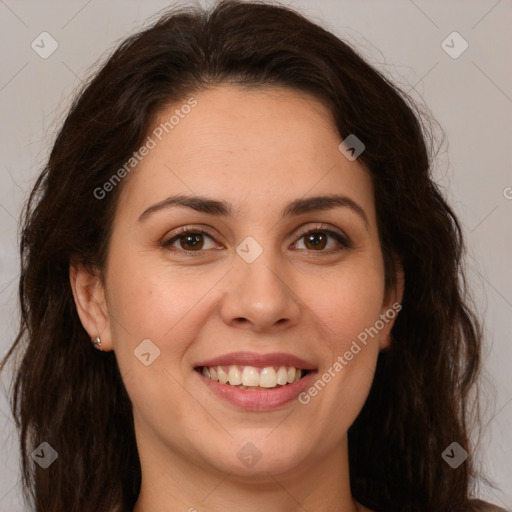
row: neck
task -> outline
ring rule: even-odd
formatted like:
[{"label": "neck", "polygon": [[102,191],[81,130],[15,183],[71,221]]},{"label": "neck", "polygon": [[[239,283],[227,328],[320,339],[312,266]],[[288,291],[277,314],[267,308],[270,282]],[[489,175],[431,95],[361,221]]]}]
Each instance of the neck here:
[{"label": "neck", "polygon": [[233,509],[235,504],[237,512],[260,512],[267,509],[276,512],[360,512],[367,509],[359,507],[351,495],[348,468],[348,454],[347,439],[328,453],[321,454],[303,461],[296,467],[280,474],[273,474],[270,468],[261,468],[250,475],[241,475],[234,472],[223,472],[201,460],[191,458],[164,447],[144,441],[153,437],[139,436],[138,443],[142,474],[141,492],[133,512],[222,512]]}]

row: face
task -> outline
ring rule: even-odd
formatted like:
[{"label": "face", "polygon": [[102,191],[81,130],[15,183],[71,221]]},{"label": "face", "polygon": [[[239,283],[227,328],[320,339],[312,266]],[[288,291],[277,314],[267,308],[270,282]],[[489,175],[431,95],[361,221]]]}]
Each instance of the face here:
[{"label": "face", "polygon": [[233,86],[222,86],[194,95],[195,107],[182,109],[187,100],[162,112],[156,127],[180,110],[179,122],[161,140],[150,132],[155,143],[124,183],[115,218],[103,284],[97,282],[91,295],[101,307],[96,310],[77,298],[81,318],[91,337],[100,334],[105,351],[114,349],[133,408],[140,458],[165,454],[166,459],[254,479],[269,472],[283,475],[320,462],[345,444],[347,430],[361,410],[371,385],[379,350],[387,345],[399,294],[385,291],[383,258],[379,242],[371,178],[358,160],[350,161],[338,148],[341,141],[327,108],[314,98],[284,89],[248,90]]}]

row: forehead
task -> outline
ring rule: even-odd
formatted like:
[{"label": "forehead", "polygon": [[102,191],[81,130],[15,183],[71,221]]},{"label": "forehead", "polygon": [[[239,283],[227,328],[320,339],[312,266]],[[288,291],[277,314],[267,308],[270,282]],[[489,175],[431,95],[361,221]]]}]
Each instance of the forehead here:
[{"label": "forehead", "polygon": [[[172,194],[179,193],[205,195],[225,200],[233,204],[238,214],[243,215],[246,208],[279,205],[304,196],[339,192],[351,196],[356,201],[365,205],[371,218],[373,209],[373,191],[370,177],[362,165],[355,161],[349,161],[338,149],[341,139],[335,127],[331,112],[326,106],[311,96],[286,89],[270,88],[251,89],[234,86],[223,86],[207,90],[170,105],[160,113],[148,135],[153,141],[152,148],[136,167],[124,187],[119,209],[142,210],[150,203],[159,201]],[[193,108],[183,108],[192,103]]]}]

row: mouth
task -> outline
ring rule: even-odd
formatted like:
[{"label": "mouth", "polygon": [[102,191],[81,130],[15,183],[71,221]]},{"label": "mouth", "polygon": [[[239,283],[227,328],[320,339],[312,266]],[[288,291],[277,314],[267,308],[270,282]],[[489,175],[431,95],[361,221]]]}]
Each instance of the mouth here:
[{"label": "mouth", "polygon": [[239,409],[262,412],[282,407],[295,402],[300,393],[310,386],[318,369],[313,363],[289,353],[272,353],[264,354],[243,351],[221,355],[209,360],[198,362],[194,365],[194,369],[200,380],[213,395]]},{"label": "mouth", "polygon": [[288,386],[306,377],[312,370],[290,366],[280,365],[260,367],[253,366],[231,365],[227,366],[223,365],[218,365],[214,366],[199,366],[194,369],[206,378],[241,390],[256,391],[271,390]]}]

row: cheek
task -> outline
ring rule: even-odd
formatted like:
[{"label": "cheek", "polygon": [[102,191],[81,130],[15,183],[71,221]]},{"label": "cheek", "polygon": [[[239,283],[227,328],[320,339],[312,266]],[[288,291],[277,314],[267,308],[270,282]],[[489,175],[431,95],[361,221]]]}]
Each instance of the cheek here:
[{"label": "cheek", "polygon": [[354,264],[345,266],[337,272],[319,281],[309,282],[305,279],[300,297],[308,297],[307,305],[311,308],[321,321],[319,324],[323,326],[325,339],[329,341],[330,348],[338,354],[341,350],[345,351],[348,344],[367,328],[375,324],[381,311],[384,295],[384,277],[380,265],[367,264],[363,265]]},{"label": "cheek", "polygon": [[192,344],[200,336],[200,332],[215,313],[213,301],[215,286],[227,271],[220,268],[200,271],[200,267],[190,268],[178,268],[165,262],[155,262],[155,258],[126,257],[116,270],[112,267],[107,288],[109,292],[109,311],[111,319],[112,337],[115,352],[121,369],[125,371],[129,370],[140,376],[145,385],[152,386],[150,377],[155,372],[148,373],[148,381],[144,373],[145,368],[134,356],[142,342],[149,339],[159,350],[158,357],[150,368],[166,368],[174,374],[179,381],[183,380],[189,370],[186,354]]},{"label": "cheek", "polygon": [[[382,309],[384,278],[380,266],[371,264],[347,267],[330,278],[308,286],[304,285],[303,295],[309,288],[309,298],[308,307],[313,311],[317,326],[321,327],[321,342],[315,347],[317,352],[322,353],[324,365],[319,371],[313,384],[307,391],[302,403],[307,404],[314,408],[316,421],[326,421],[325,428],[334,419],[341,430],[347,429],[354,420],[364,403],[372,383],[379,349],[379,331],[374,329]],[[337,434],[333,433],[333,443]]]},{"label": "cheek", "polygon": [[161,262],[155,262],[149,258],[128,258],[117,269],[111,272],[109,284],[109,311],[118,324],[122,323],[125,332],[116,329],[123,339],[127,333],[136,338],[150,338],[163,343],[173,329],[181,330],[182,322],[216,281],[215,276],[208,272],[191,271],[174,267]]},{"label": "cheek", "polygon": [[[125,386],[133,404],[135,413],[152,425],[165,424],[169,437],[179,439],[184,428],[182,422],[183,418],[199,416],[201,411],[196,403],[184,389],[183,384],[189,376],[190,368],[187,364],[186,354],[207,319],[213,314],[209,307],[207,294],[224,273],[181,270],[157,263],[146,265],[143,260],[132,261],[127,257],[117,271],[110,272],[109,291],[112,334],[114,348]],[[144,353],[150,352],[148,367],[136,355],[142,353],[139,349],[143,340],[150,340],[159,349],[154,353],[151,344]]]}]

